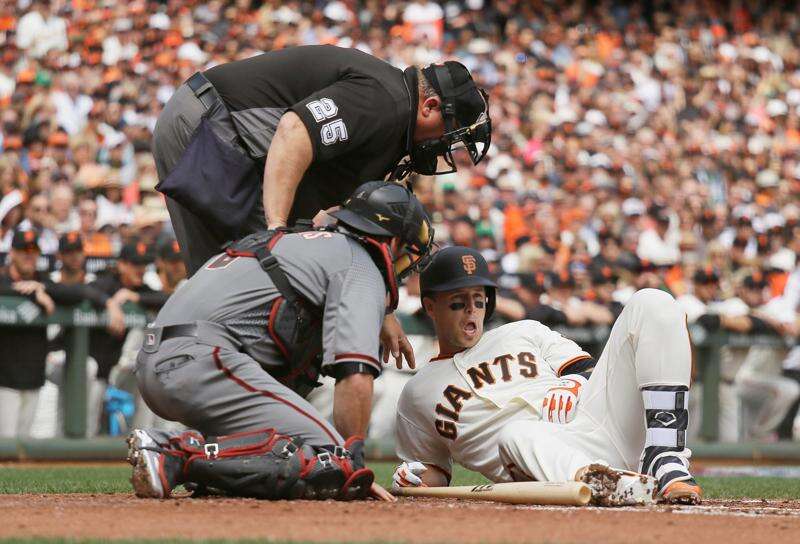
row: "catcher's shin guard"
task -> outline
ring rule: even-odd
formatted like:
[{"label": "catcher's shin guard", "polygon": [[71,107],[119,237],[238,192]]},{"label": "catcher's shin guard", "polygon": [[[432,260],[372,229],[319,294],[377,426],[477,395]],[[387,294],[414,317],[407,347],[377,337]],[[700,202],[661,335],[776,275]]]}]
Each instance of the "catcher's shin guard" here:
[{"label": "catcher's shin guard", "polygon": [[352,454],[343,447],[317,448],[295,443],[290,437],[279,434],[272,429],[265,429],[206,439],[195,433],[184,433],[180,438],[180,448],[190,454],[184,469],[185,480],[205,487],[234,495],[268,499],[341,499],[364,498],[373,480],[372,472],[354,464]]},{"label": "catcher's shin guard", "polygon": [[[689,459],[692,451],[686,447],[686,431],[688,424],[688,386],[649,386],[642,389],[647,425],[645,446],[640,459],[640,472],[657,478],[659,499],[673,503],[670,490],[677,487],[695,489],[687,498],[683,492],[674,502],[698,503],[702,492],[689,471]],[[684,485],[677,486],[678,482]]]}]

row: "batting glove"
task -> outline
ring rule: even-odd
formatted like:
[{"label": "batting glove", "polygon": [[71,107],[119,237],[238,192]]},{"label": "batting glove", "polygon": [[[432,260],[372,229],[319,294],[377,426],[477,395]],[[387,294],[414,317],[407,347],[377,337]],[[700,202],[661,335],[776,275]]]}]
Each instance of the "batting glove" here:
[{"label": "batting glove", "polygon": [[393,475],[393,483],[392,488],[395,489],[403,487],[416,487],[425,486],[420,477],[426,470],[425,464],[415,461],[411,462],[404,462],[397,467]]},{"label": "batting glove", "polygon": [[571,375],[560,381],[558,385],[549,389],[543,400],[542,407],[542,416],[545,421],[564,424],[569,422],[574,418],[577,408],[581,387],[587,383],[587,379],[579,375]]}]

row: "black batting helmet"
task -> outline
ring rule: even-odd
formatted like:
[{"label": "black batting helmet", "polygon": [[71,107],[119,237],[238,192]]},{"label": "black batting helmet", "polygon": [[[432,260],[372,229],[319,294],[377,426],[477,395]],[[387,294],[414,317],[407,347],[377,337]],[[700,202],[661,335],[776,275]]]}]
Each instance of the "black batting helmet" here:
[{"label": "black batting helmet", "polygon": [[459,246],[453,246],[442,249],[433,255],[429,265],[425,268],[420,277],[420,288],[422,297],[429,296],[434,293],[454,290],[466,287],[484,286],[487,297],[487,305],[485,319],[491,318],[496,304],[496,283],[492,281],[486,261],[480,252],[470,248]]}]

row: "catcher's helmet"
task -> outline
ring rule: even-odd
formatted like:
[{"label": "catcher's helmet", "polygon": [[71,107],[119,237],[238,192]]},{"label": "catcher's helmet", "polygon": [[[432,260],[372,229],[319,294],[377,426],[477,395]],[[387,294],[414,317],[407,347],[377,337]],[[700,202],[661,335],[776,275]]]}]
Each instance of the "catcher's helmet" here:
[{"label": "catcher's helmet", "polygon": [[422,297],[429,296],[434,293],[454,290],[466,287],[484,286],[487,297],[486,320],[490,319],[494,311],[496,303],[496,283],[492,281],[486,261],[479,251],[470,248],[459,246],[452,246],[440,250],[432,256],[430,262],[420,276],[420,288]]},{"label": "catcher's helmet", "polygon": [[398,281],[411,272],[419,269],[429,255],[433,238],[433,229],[427,214],[419,200],[404,186],[394,182],[372,181],[359,186],[341,209],[329,213],[341,223],[354,230],[369,237],[392,238],[398,241],[391,255],[392,269]]}]

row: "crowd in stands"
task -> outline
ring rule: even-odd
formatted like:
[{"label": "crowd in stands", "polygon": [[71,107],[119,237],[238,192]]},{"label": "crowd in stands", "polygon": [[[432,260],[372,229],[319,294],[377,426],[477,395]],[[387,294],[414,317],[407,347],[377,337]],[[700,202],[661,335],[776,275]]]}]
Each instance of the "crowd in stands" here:
[{"label": "crowd in stands", "polygon": [[[438,243],[478,247],[497,273],[506,319],[530,318],[561,326],[610,325],[634,290],[648,286],[669,291],[684,305],[690,322],[706,328],[790,338],[797,336],[800,272],[800,11],[795,3],[748,0],[680,2],[501,0],[227,0],[189,1],[19,0],[0,4],[0,252],[11,259],[22,240],[18,231],[36,231],[39,273],[72,274],[61,244],[79,235],[87,274],[99,274],[109,297],[117,284],[106,279],[124,248],[168,247],[173,237],[148,146],[158,114],[175,89],[195,71],[265,51],[305,44],[326,44],[359,48],[401,67],[454,58],[464,63],[489,94],[494,139],[486,161],[471,169],[465,160],[456,175],[413,178],[414,189],[433,216]],[[755,401],[755,414],[747,424],[725,422],[731,437],[771,438],[800,396],[800,356],[786,356],[791,340],[785,346],[726,353],[722,378],[732,403]]]}]

